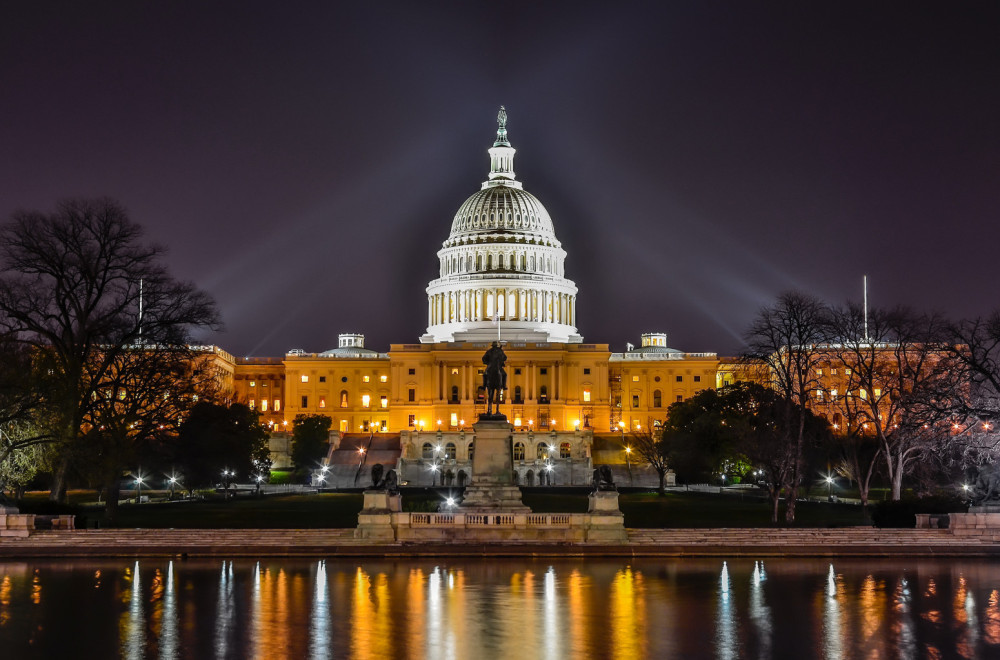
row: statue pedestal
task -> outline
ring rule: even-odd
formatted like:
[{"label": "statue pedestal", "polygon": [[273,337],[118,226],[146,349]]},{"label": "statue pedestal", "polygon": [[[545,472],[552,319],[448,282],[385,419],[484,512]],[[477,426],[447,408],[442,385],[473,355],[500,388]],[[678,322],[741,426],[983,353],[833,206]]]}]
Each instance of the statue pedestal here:
[{"label": "statue pedestal", "polygon": [[391,494],[383,490],[366,490],[363,494],[363,507],[358,516],[358,525],[354,533],[355,538],[388,541],[396,541],[396,536],[393,524],[393,514],[401,512],[401,498],[399,494]]},{"label": "statue pedestal", "polygon": [[504,416],[498,420],[495,415],[488,418],[480,417],[480,421],[473,425],[474,433],[474,451],[472,465],[471,483],[466,489],[461,509],[471,511],[530,512],[529,508],[522,502],[520,489],[514,484],[513,477],[512,450],[512,427]]},{"label": "statue pedestal", "polygon": [[627,541],[627,533],[624,526],[624,517],[619,507],[617,490],[597,490],[589,495],[588,522],[586,532],[586,541],[591,542],[616,543],[622,543]]}]

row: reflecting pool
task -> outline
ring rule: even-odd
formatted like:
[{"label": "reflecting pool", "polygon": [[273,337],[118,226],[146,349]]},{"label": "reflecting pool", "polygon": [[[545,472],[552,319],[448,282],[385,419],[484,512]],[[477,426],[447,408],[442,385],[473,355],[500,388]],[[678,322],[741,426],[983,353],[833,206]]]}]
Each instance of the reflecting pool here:
[{"label": "reflecting pool", "polygon": [[327,560],[191,561],[147,559],[136,561],[0,561],[0,658],[442,658],[771,658],[1000,657],[1000,566],[986,561],[734,560],[525,560],[357,561]]}]

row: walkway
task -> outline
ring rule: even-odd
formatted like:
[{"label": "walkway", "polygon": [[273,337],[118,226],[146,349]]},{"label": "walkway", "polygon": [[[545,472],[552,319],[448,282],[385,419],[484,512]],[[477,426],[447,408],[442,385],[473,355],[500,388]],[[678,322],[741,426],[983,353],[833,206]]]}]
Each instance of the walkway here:
[{"label": "walkway", "polygon": [[196,530],[162,529],[39,531],[26,538],[0,538],[0,557],[124,557],[149,556],[230,557],[282,557],[313,556],[374,557],[565,556],[652,557],[882,557],[1000,557],[1000,533],[974,537],[955,536],[948,530],[880,529],[859,527],[820,529],[628,529],[629,543],[618,545],[520,543],[376,543],[353,539],[353,529]]}]

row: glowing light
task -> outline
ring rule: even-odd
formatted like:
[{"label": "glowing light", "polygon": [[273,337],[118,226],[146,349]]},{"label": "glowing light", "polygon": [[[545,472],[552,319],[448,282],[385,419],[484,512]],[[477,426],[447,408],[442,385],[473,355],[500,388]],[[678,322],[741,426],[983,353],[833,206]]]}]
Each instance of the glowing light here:
[{"label": "glowing light", "polygon": [[455,504],[455,500],[453,497],[449,497],[446,499],[446,503],[448,507],[453,507]]},{"label": "glowing light", "polygon": [[630,454],[632,452],[632,448],[630,446],[626,446],[625,448],[625,452],[628,454]]}]

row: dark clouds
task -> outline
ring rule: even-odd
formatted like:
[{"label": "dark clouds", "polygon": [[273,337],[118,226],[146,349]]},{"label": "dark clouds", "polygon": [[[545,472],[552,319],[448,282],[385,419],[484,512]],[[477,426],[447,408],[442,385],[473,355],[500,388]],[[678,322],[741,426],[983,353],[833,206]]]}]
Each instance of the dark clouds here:
[{"label": "dark clouds", "polygon": [[69,3],[8,3],[0,15],[0,215],[21,208],[48,208],[64,197],[109,195],[122,200],[155,240],[168,245],[173,271],[211,291],[220,304],[228,330],[213,339],[238,354],[278,354],[294,346],[317,351],[333,347],[338,331],[364,331],[373,347],[416,340],[426,326],[425,288],[456,209],[486,176],[497,105],[507,105],[518,176],[546,205],[569,255],[566,273],[579,284],[579,328],[587,341],[610,342],[617,350],[646,330],[665,330],[680,349],[731,351],[756,308],[790,286],[836,300],[859,296],[861,274],[869,273],[874,304],[907,303],[967,316],[998,306],[994,260],[1000,204],[1000,50],[998,9],[988,3],[649,3],[345,3]]}]

